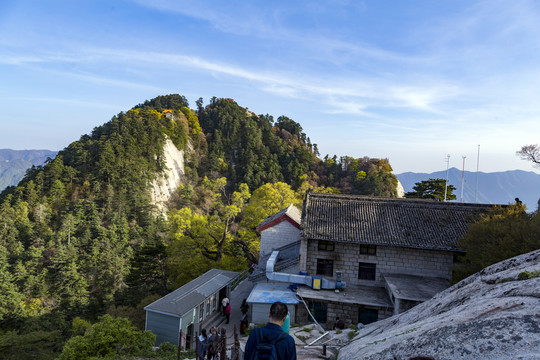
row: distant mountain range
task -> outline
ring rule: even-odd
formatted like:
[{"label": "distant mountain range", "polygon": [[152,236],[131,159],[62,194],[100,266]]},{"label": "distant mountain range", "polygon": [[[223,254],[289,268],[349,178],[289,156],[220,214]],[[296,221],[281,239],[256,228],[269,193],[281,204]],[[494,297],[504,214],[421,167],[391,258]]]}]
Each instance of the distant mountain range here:
[{"label": "distant mountain range", "polygon": [[57,153],[56,151],[44,150],[22,150],[0,149],[0,192],[9,186],[16,185],[24,176],[27,170],[33,165],[41,165],[45,162],[47,158],[54,158]]},{"label": "distant mountain range", "polygon": [[[464,175],[463,202],[474,203],[476,194],[477,203],[496,204],[504,204],[515,203],[515,198],[519,198],[527,207],[529,211],[533,211],[537,209],[537,203],[540,198],[540,174],[519,170],[489,173],[478,172],[478,187],[476,186],[477,182],[477,176],[476,172],[465,171]],[[446,170],[432,173],[419,173],[407,172],[400,174],[396,174],[396,176],[403,186],[405,192],[412,191],[413,186],[418,182],[432,178],[439,178],[446,179]],[[462,170],[455,168],[451,168],[448,172],[448,182],[456,188],[455,194],[457,197],[457,201],[460,201],[462,188]]]}]

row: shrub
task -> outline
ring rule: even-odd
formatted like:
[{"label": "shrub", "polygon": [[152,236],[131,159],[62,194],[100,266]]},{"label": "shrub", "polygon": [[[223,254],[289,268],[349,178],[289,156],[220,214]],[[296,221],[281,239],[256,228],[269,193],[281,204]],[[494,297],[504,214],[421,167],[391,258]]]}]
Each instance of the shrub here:
[{"label": "shrub", "polygon": [[155,342],[155,335],[148,331],[143,331],[137,330],[126,318],[113,318],[109,315],[104,315],[81,336],[75,336],[67,341],[58,360],[82,360],[89,359],[93,357],[105,357],[112,358],[124,356],[151,354],[153,346]]}]

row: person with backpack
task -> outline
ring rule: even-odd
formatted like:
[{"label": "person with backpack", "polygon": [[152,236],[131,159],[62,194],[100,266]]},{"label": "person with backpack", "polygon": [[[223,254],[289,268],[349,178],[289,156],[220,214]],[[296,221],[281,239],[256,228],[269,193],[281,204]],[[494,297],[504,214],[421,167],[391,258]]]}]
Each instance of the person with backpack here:
[{"label": "person with backpack", "polygon": [[288,307],[283,303],[278,301],[272,304],[269,313],[269,321],[263,328],[254,328],[251,332],[246,343],[244,354],[244,360],[266,359],[281,360],[296,360],[296,349],[294,339],[288,334],[283,331],[281,327],[285,321],[288,314]]}]

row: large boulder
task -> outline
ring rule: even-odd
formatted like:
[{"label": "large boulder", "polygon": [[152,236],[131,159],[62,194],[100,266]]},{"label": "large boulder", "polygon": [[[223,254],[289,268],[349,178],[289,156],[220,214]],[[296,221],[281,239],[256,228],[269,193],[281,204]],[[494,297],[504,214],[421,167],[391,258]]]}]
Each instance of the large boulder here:
[{"label": "large boulder", "polygon": [[488,267],[438,294],[431,299],[404,313],[369,325],[359,331],[353,342],[341,349],[338,360],[357,359],[408,359],[418,356],[428,356],[438,360],[450,359],[454,360],[463,359],[540,359],[540,249],[536,251],[509,259]]}]

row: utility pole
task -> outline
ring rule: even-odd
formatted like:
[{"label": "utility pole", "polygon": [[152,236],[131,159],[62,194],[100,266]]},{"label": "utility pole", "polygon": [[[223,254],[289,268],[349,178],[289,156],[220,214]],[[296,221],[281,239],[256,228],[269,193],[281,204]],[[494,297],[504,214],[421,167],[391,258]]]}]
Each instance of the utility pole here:
[{"label": "utility pole", "polygon": [[479,161],[480,145],[478,145],[477,163],[476,177],[476,181],[475,198],[475,203],[477,203],[477,199],[478,185],[479,167]]},{"label": "utility pole", "polygon": [[461,199],[460,201],[462,204],[463,200],[464,184],[464,172],[465,162],[466,156],[462,156],[463,160],[463,164],[462,177],[461,194]]},{"label": "utility pole", "polygon": [[447,154],[446,159],[447,167],[446,174],[445,191],[444,198],[444,202],[448,201],[447,200],[447,192],[448,178],[449,160],[450,156],[451,155]]}]

